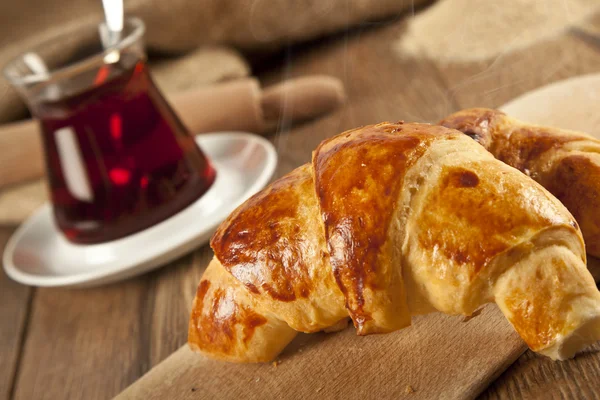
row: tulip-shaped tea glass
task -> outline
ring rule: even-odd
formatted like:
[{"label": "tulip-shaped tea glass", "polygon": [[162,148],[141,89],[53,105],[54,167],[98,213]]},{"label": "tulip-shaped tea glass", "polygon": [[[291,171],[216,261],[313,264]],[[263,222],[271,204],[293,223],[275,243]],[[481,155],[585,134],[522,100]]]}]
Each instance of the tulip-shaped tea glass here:
[{"label": "tulip-shaped tea glass", "polygon": [[[143,43],[144,24],[139,19],[131,18],[125,21],[122,39],[110,49],[103,49],[96,27],[51,39],[16,58],[5,67],[4,73],[25,100],[32,114],[40,123],[50,192],[57,226],[71,242],[84,244],[104,242],[122,237],[149,227],[175,214],[202,196],[214,182],[215,170],[156,87],[148,71]],[[85,48],[73,45],[73,38],[90,44]]]}]

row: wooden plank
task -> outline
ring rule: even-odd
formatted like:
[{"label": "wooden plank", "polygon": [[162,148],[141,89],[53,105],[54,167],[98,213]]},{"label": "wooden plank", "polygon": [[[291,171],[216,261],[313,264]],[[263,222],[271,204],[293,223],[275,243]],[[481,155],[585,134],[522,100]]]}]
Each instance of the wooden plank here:
[{"label": "wooden plank", "polygon": [[21,364],[15,390],[15,399],[55,399],[70,398],[103,399],[116,393],[143,373],[142,367],[148,356],[149,333],[145,309],[147,280],[143,278],[101,288],[81,290],[55,289],[38,289],[33,301],[29,326],[25,341]]},{"label": "wooden plank", "polygon": [[148,298],[145,305],[150,314],[146,325],[149,335],[149,355],[147,360],[148,364],[143,366],[144,372],[159,363],[187,342],[187,331],[193,298],[196,292],[198,283],[205,268],[213,255],[212,250],[206,245],[191,254],[186,256],[168,266],[151,274],[149,278]]},{"label": "wooden plank", "polygon": [[600,341],[572,360],[561,362],[555,362],[547,358],[528,351],[522,356],[498,379],[488,389],[481,397],[481,399],[505,399],[518,400],[527,398],[532,399],[596,399],[600,398],[599,384],[600,380]]},{"label": "wooden plank", "polygon": [[118,396],[117,399],[170,399],[174,400],[232,398],[258,399],[271,398],[309,398],[366,399],[376,394],[378,398],[443,399],[473,398],[503,369],[511,363],[522,353],[524,344],[495,305],[486,306],[479,316],[466,322],[464,318],[447,316],[437,313],[415,318],[411,327],[387,335],[357,336],[353,328],[331,334],[320,333],[300,336],[280,357],[281,364],[235,364],[212,361],[183,347]]},{"label": "wooden plank", "polygon": [[[25,286],[16,283],[8,278],[3,269],[0,272],[0,366],[0,399],[9,399],[18,368],[23,336],[28,316],[30,298],[32,294],[32,290]],[[12,233],[12,229],[0,229],[0,254],[4,252],[4,247],[9,238]]]}]

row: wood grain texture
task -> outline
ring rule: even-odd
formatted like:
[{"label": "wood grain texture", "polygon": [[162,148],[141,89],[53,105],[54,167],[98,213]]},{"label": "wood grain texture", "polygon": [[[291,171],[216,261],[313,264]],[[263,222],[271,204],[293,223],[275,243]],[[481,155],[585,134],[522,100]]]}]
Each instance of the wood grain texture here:
[{"label": "wood grain texture", "polygon": [[[33,291],[29,288],[18,284],[8,278],[3,269],[0,272],[0,391],[0,399],[9,399],[15,375],[18,369],[21,346],[29,309],[29,301]],[[4,252],[4,247],[9,238],[12,233],[13,229],[0,229],[0,253]]]},{"label": "wood grain texture", "polygon": [[103,399],[117,392],[125,385],[139,376],[147,362],[147,351],[149,340],[149,333],[145,306],[146,278],[101,288],[84,290],[48,289],[37,289],[33,302],[27,335],[25,340],[21,364],[15,390],[15,399],[47,399],[70,398]]},{"label": "wood grain texture", "polygon": [[212,251],[206,246],[193,253],[181,258],[162,270],[117,284],[91,289],[76,290],[58,289],[38,289],[33,305],[30,325],[25,344],[21,370],[16,383],[15,399],[55,399],[59,398],[104,399],[114,396],[152,367],[185,343],[188,318],[197,285],[205,265],[212,256]]},{"label": "wood grain texture", "polygon": [[146,308],[151,311],[148,317],[149,343],[148,354],[148,364],[147,369],[159,363],[171,354],[176,349],[186,343],[187,337],[186,333],[181,334],[181,328],[186,331],[194,295],[203,271],[213,255],[212,251],[207,245],[195,252],[183,257],[170,265],[166,270],[156,271],[150,275]]},{"label": "wood grain texture", "polygon": [[442,399],[472,398],[488,385],[489,380],[515,360],[524,351],[524,344],[495,305],[487,305],[479,316],[465,322],[465,318],[448,316],[437,313],[414,318],[411,327],[390,334],[359,337],[352,327],[339,333],[302,335],[279,357],[281,364],[232,364],[210,360],[183,347],[116,398],[120,399],[190,399],[245,398],[250,399],[313,398],[366,399],[376,393],[379,398]]},{"label": "wood grain texture", "polygon": [[522,356],[482,394],[481,399],[509,399],[513,400],[528,398],[551,399],[596,399],[600,398],[599,388],[600,384],[600,343],[597,343],[574,359],[562,362],[556,362],[534,353],[529,350]]}]

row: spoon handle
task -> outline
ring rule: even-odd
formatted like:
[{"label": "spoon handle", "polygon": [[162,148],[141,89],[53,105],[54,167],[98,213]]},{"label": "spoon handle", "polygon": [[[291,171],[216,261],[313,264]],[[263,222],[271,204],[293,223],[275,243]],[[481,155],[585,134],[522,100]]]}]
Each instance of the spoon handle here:
[{"label": "spoon handle", "polygon": [[123,0],[102,0],[107,28],[108,28],[107,43],[102,43],[107,47],[112,46],[119,42],[123,28],[124,13]]}]

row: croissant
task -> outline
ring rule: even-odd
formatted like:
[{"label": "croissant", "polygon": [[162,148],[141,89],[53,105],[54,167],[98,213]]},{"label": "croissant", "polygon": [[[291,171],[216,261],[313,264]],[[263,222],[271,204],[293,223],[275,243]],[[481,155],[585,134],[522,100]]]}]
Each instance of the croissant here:
[{"label": "croissant", "polygon": [[600,140],[584,133],[523,123],[497,110],[481,108],[473,108],[450,115],[439,123],[444,126],[462,131],[480,143],[498,159],[520,170],[541,184],[563,203],[579,223],[589,253],[600,258]]},{"label": "croissant", "polygon": [[314,152],[312,162],[297,168],[239,206],[220,226],[210,242],[215,254],[199,283],[189,323],[189,346],[210,357],[235,362],[259,362],[274,359],[298,333],[338,329],[349,315],[359,335],[390,332],[409,326],[412,316],[437,311],[449,314],[470,315],[485,303],[495,302],[531,349],[556,359],[566,359],[588,344],[600,339],[600,295],[586,267],[584,244],[577,223],[561,203],[538,184],[515,169],[499,161],[478,144],[458,131],[426,124],[384,123],[348,131],[322,142]]}]

